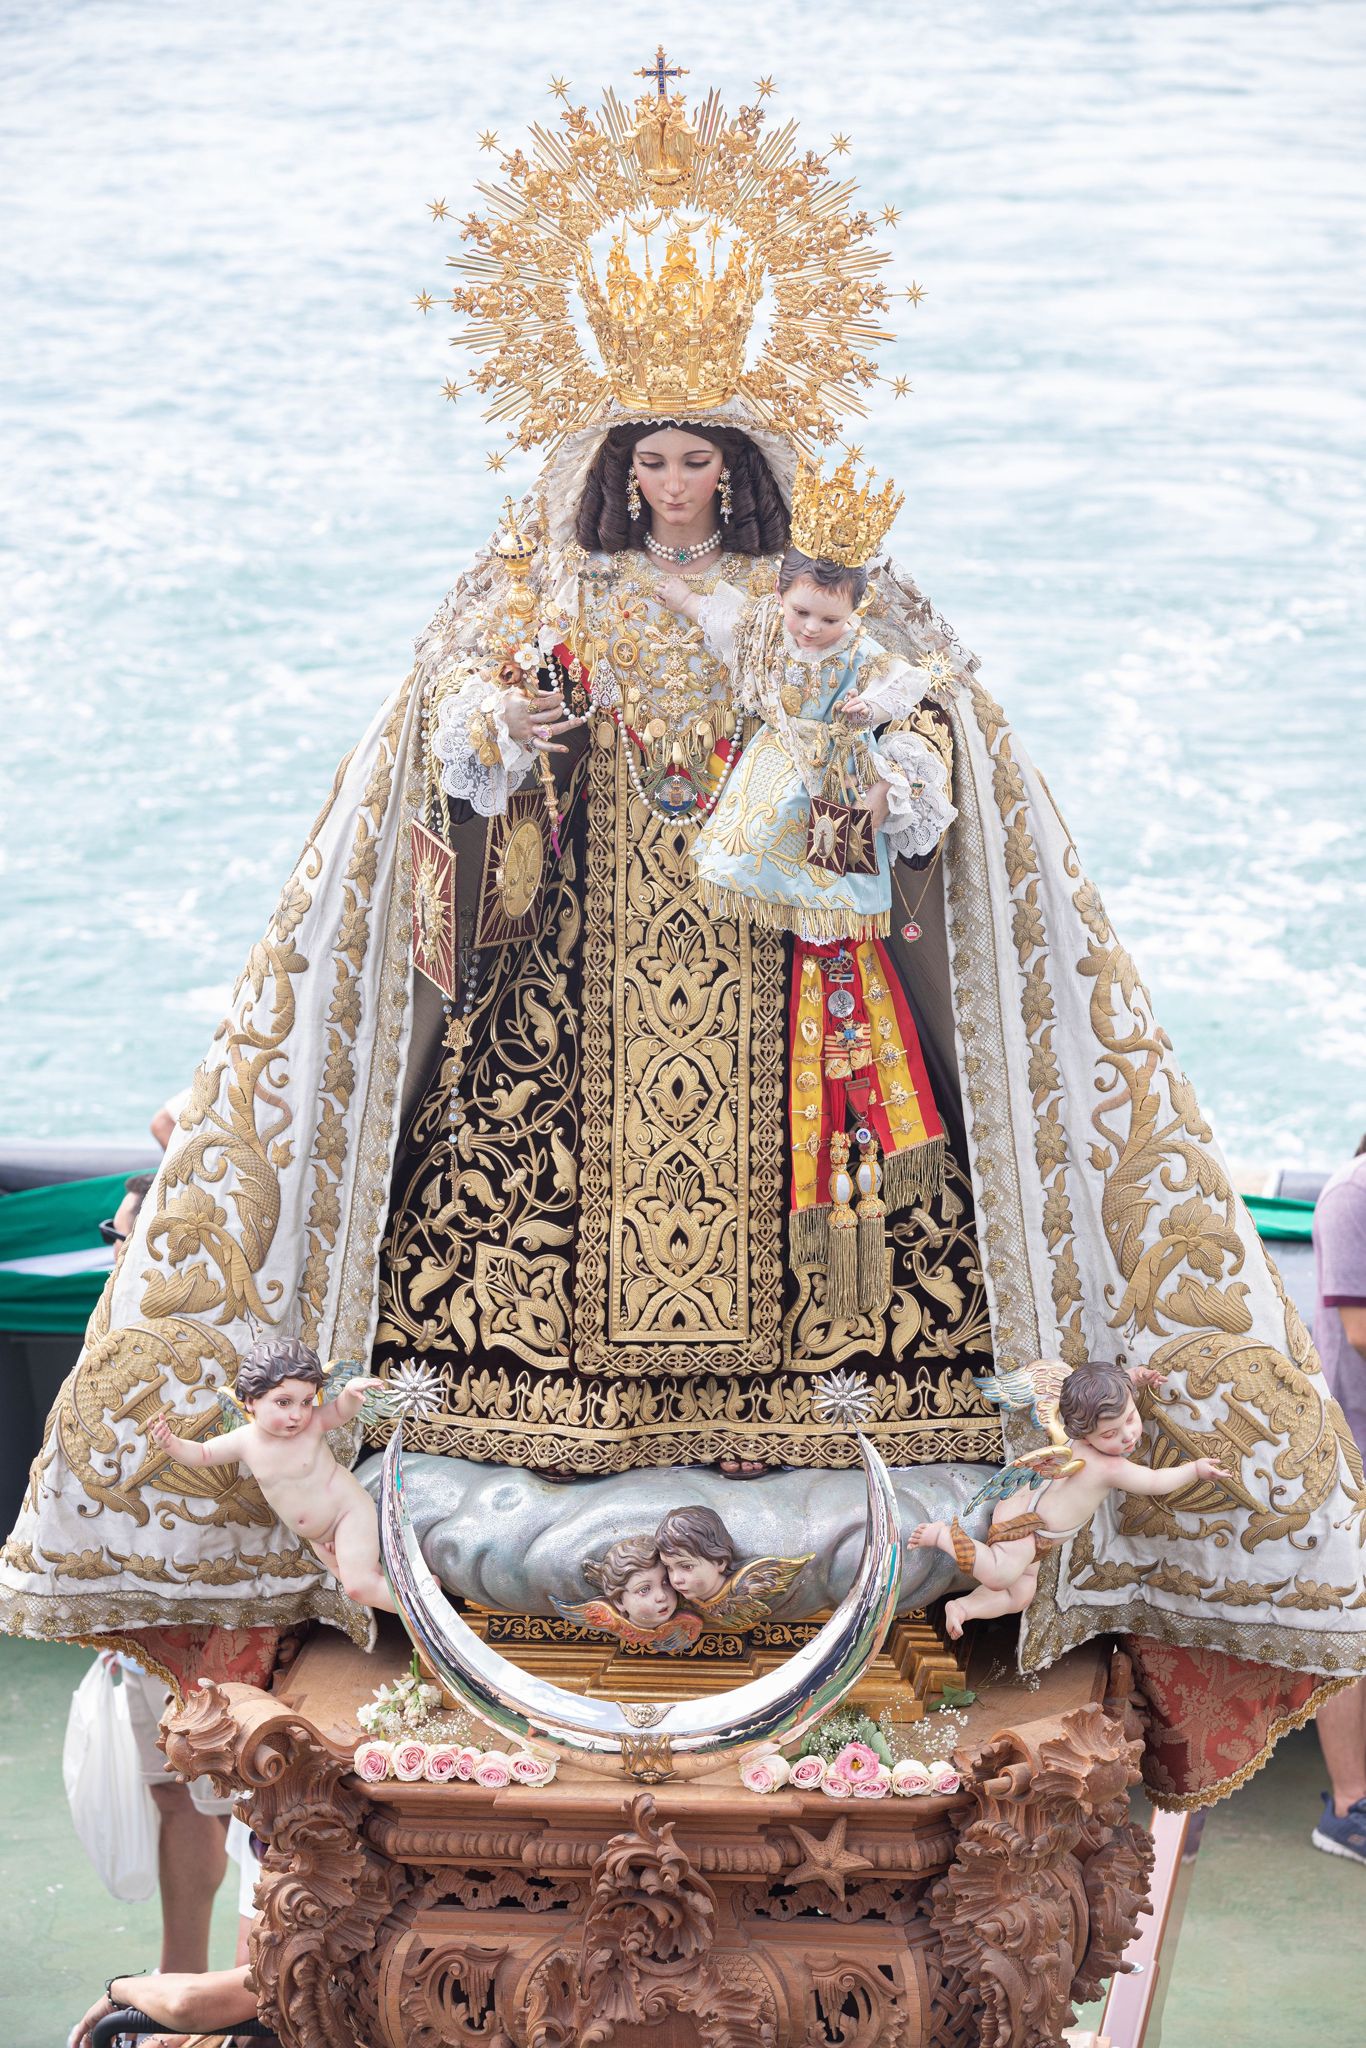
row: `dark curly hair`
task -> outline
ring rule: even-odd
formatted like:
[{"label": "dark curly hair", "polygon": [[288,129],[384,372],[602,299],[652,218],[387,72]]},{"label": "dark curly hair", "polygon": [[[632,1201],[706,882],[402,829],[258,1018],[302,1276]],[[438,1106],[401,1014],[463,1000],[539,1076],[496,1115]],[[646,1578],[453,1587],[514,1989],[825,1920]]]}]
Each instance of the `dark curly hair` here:
[{"label": "dark curly hair", "polygon": [[271,1338],[260,1341],[248,1351],[239,1364],[235,1389],[238,1399],[244,1404],[254,1401],[286,1379],[298,1379],[317,1386],[322,1385],[324,1375],[319,1356],[299,1339]]},{"label": "dark curly hair", "polygon": [[[727,549],[752,555],[776,554],[787,547],[790,525],[788,512],[769,466],[756,444],[738,429],[678,421],[682,430],[719,448],[730,473],[731,514],[722,531]],[[592,464],[576,513],[575,537],[584,549],[614,554],[630,549],[644,550],[649,508],[642,504],[640,518],[632,520],[627,507],[627,483],[636,443],[670,424],[655,421],[612,427]]]},{"label": "dark curly hair", "polygon": [[796,581],[806,577],[819,588],[846,594],[851,605],[856,606],[864,596],[868,583],[868,570],[861,566],[849,567],[824,558],[812,558],[794,545],[788,547],[779,570],[778,589],[783,593]]},{"label": "dark curly hair", "polygon": [[1059,1418],[1069,1437],[1082,1440],[1093,1433],[1103,1422],[1116,1420],[1124,1414],[1133,1395],[1133,1385],[1128,1373],[1121,1367],[1108,1362],[1088,1361],[1076,1367],[1063,1382],[1058,1401]]}]

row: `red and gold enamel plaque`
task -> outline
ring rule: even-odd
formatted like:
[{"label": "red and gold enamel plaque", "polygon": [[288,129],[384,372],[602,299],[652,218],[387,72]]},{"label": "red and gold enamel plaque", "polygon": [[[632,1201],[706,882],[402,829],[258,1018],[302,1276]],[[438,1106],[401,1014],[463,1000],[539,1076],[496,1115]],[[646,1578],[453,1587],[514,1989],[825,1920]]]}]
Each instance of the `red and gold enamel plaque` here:
[{"label": "red and gold enamel plaque", "polygon": [[458,939],[455,852],[449,845],[416,820],[411,827],[412,901],[412,956],[414,965],[449,1001],[455,1000],[458,974]]}]

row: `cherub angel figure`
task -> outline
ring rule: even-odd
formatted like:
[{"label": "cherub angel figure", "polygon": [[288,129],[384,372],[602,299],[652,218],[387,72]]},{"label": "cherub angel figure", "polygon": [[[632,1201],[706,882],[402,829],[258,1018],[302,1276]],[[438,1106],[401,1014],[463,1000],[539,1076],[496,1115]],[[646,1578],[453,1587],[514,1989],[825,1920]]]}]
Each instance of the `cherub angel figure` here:
[{"label": "cherub angel figure", "polygon": [[1029,1367],[977,1381],[989,1398],[1006,1408],[1029,1408],[1054,1441],[1009,1463],[978,1492],[967,1511],[990,1499],[996,1502],[987,1543],[976,1542],[957,1521],[924,1523],[911,1532],[911,1544],[942,1549],[979,1583],[973,1594],[946,1603],[945,1620],[950,1638],[960,1638],[966,1620],[1023,1612],[1035,1595],[1039,1556],[1081,1532],[1111,1490],[1154,1496],[1171,1493],[1196,1480],[1228,1479],[1231,1475],[1214,1459],[1202,1457],[1159,1471],[1131,1460],[1144,1428],[1134,1398],[1134,1388],[1158,1384],[1166,1375],[1147,1368],[1125,1369],[1111,1363],[1089,1362],[1070,1370],[1059,1361],[1042,1360]]},{"label": "cherub angel figure", "polygon": [[683,1506],[665,1516],[653,1538],[672,1590],[698,1610],[709,1627],[742,1632],[769,1618],[813,1553],[799,1558],[770,1557],[753,1560],[735,1570],[735,1545],[719,1515],[702,1506]]},{"label": "cherub angel figure", "polygon": [[285,1525],[307,1542],[352,1600],[368,1606],[397,1611],[381,1566],[377,1510],[374,1501],[351,1472],[338,1463],[327,1441],[328,1432],[357,1416],[369,1397],[386,1394],[385,1382],[346,1367],[326,1374],[317,1354],[297,1339],[271,1338],[256,1344],[239,1363],[235,1399],[247,1419],[244,1425],[204,1441],[176,1437],[164,1412],[151,1424],[151,1434],[159,1450],[187,1465],[212,1466],[240,1462],[253,1474],[268,1505]]},{"label": "cherub angel figure", "polygon": [[614,1542],[602,1558],[585,1560],[582,1570],[590,1585],[597,1587],[600,1597],[582,1603],[554,1602],[559,1614],[578,1625],[610,1633],[629,1646],[663,1654],[679,1654],[691,1648],[703,1631],[702,1617],[685,1609],[666,1575],[655,1539],[643,1534]]}]

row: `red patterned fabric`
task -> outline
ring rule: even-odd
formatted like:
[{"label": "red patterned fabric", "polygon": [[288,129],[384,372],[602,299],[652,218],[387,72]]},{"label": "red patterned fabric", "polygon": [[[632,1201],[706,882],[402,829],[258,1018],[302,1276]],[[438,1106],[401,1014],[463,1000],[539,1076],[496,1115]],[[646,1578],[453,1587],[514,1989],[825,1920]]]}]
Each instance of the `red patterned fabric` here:
[{"label": "red patterned fabric", "polygon": [[202,1625],[159,1627],[130,1632],[127,1639],[135,1654],[144,1652],[150,1665],[166,1678],[180,1697],[192,1690],[201,1678],[267,1688],[273,1673],[282,1630],[277,1627],[230,1629]]},{"label": "red patterned fabric", "polygon": [[1282,1735],[1310,1720],[1323,1700],[1344,1682],[1234,1658],[1213,1649],[1176,1647],[1145,1636],[1126,1636],[1121,1640],[1134,1665],[1135,1680],[1151,1714],[1143,1765],[1145,1786],[1158,1807],[1181,1810],[1207,1806],[1233,1792],[1263,1766]]}]

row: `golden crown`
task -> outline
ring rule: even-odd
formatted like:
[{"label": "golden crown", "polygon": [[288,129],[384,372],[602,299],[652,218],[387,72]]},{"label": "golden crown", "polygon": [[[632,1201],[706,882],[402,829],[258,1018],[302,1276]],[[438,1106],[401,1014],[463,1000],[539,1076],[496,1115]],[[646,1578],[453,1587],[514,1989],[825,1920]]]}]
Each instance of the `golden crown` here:
[{"label": "golden crown", "polygon": [[791,539],[794,546],[813,559],[830,560],[848,568],[865,566],[875,555],[905,499],[889,478],[877,494],[872,489],[874,473],[870,470],[867,483],[860,489],[854,474],[854,455],[850,455],[823,481],[819,463],[800,459],[792,501]]},{"label": "golden crown", "polygon": [[[890,254],[869,244],[873,223],[853,207],[856,186],[832,178],[828,157],[844,155],[848,138],[836,135],[827,156],[797,150],[795,121],[764,134],[762,108],[745,106],[731,119],[713,89],[693,115],[671,83],[686,75],[661,49],[638,74],[651,84],[629,111],[609,90],[595,118],[569,102],[566,81],[552,80],[551,92],[564,101],[558,129],[532,126],[530,148],[500,155],[504,182],[477,188],[489,205],[460,224],[470,251],[447,259],[464,278],[448,302],[471,322],[452,342],[481,357],[468,385],[491,401],[485,417],[507,423],[507,438],[523,448],[554,442],[603,416],[612,398],[628,413],[687,418],[745,396],[759,419],[804,446],[834,440],[842,414],[867,412],[861,394],[879,378],[871,347],[896,338],[878,322],[889,297],[878,277]],[[767,332],[748,368],[746,354],[757,307],[766,291],[771,301]],[[602,357],[599,369],[584,350],[574,296]],[[906,378],[884,378],[899,397],[908,389]],[[444,200],[430,205],[434,219],[450,218]],[[482,147],[499,150],[496,133],[484,133]],[[415,301],[424,313],[435,301],[425,291]],[[444,390],[453,399],[462,387],[448,378]],[[759,98],[776,89],[764,78]]]}]

